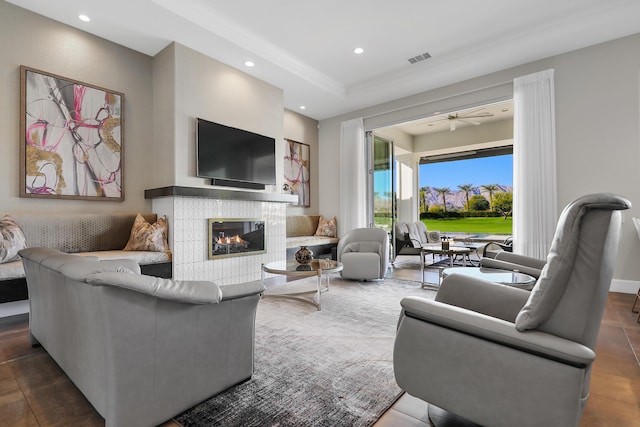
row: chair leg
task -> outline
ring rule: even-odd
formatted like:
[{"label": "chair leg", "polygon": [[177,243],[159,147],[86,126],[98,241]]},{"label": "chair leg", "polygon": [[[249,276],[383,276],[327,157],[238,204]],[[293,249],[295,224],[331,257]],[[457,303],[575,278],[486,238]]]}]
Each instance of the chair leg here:
[{"label": "chair leg", "polygon": [[[637,306],[639,299],[640,301],[640,289],[639,289],[635,298],[632,308],[632,312],[635,313],[636,313],[640,312],[640,309],[636,308],[636,304]],[[640,323],[640,313],[637,319],[637,323]]]}]

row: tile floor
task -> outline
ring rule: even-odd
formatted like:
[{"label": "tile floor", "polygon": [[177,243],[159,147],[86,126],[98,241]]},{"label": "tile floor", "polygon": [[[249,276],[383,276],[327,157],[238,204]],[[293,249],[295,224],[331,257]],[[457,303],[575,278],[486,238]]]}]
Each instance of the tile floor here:
[{"label": "tile floor", "polygon": [[[0,426],[104,426],[103,420],[42,348],[32,348],[28,342],[28,320],[25,316],[0,320]],[[640,323],[636,323],[637,314],[630,313],[635,295],[611,293],[608,300],[596,351],[598,356],[593,369],[591,385],[591,396],[580,427],[627,427],[640,426]],[[431,426],[428,420],[426,403],[405,394],[380,418],[375,427]],[[405,259],[401,257],[391,269],[391,276],[398,279],[419,280],[420,271],[417,257]],[[438,283],[438,270],[427,270],[426,281]],[[175,423],[169,422],[162,427],[176,427]]]}]

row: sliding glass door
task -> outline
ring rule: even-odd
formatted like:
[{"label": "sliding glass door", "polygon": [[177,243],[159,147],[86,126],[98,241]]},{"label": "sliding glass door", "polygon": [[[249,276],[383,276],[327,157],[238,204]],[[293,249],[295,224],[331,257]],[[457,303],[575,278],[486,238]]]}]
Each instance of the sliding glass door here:
[{"label": "sliding glass door", "polygon": [[376,135],[371,132],[367,132],[367,143],[369,154],[370,163],[369,172],[369,225],[375,227],[382,228],[391,233],[395,222],[396,212],[395,169],[395,162],[393,141],[385,139]]}]

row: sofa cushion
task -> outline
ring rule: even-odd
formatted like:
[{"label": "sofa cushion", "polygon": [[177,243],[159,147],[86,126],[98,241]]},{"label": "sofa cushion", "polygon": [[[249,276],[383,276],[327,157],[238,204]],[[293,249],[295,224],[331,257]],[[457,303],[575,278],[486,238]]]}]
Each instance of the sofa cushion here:
[{"label": "sofa cushion", "polygon": [[208,281],[178,281],[137,274],[122,272],[102,272],[88,275],[85,281],[90,284],[94,285],[109,286],[115,286],[154,296],[161,299],[179,302],[197,304],[202,304],[219,303],[222,298],[222,293],[219,286],[212,282]]},{"label": "sofa cushion", "polygon": [[337,244],[339,240],[338,238],[323,237],[311,236],[299,236],[297,237],[288,237],[286,240],[286,247],[288,248],[304,246],[315,246],[331,244]]},{"label": "sofa cushion", "polygon": [[21,259],[16,261],[0,264],[0,280],[6,280],[23,278],[25,275],[24,269]]},{"label": "sofa cushion", "polygon": [[12,216],[8,215],[5,215],[0,221],[0,264],[15,261],[19,258],[18,252],[22,249],[26,248],[26,238],[21,228]]},{"label": "sofa cushion", "polygon": [[322,214],[319,219],[318,226],[314,234],[315,236],[332,237],[337,237],[337,224],[335,215],[331,220],[326,219]]},{"label": "sofa cushion", "polygon": [[76,254],[83,256],[94,256],[101,260],[109,260],[122,259],[133,260],[142,265],[154,264],[171,262],[172,257],[170,252],[137,251],[132,251],[114,250],[112,251],[105,251],[87,252]]},{"label": "sofa cushion", "polygon": [[343,265],[343,269],[341,273],[342,277],[348,279],[367,280],[380,279],[380,257],[378,253],[368,252],[350,252],[348,253],[343,253],[341,257],[341,261]]},{"label": "sofa cushion", "polygon": [[123,249],[125,251],[148,251],[165,252],[170,250],[167,242],[167,233],[168,225],[166,217],[159,218],[154,224],[150,224],[142,215],[138,214],[133,225],[128,243]]},{"label": "sofa cushion", "polygon": [[286,237],[313,236],[317,230],[320,216],[312,215],[294,215],[286,217]]}]

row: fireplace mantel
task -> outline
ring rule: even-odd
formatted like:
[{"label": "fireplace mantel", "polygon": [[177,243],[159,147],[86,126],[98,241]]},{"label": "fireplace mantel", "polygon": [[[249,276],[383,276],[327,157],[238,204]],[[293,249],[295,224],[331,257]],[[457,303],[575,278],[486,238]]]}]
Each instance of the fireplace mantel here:
[{"label": "fireplace mantel", "polygon": [[275,193],[269,192],[243,191],[213,188],[175,186],[174,186],[163,187],[145,190],[145,199],[154,199],[158,198],[179,196],[184,197],[192,197],[207,198],[223,200],[239,200],[268,202],[285,203],[295,203],[299,200],[297,195]]},{"label": "fireplace mantel", "polygon": [[[159,216],[166,216],[168,223],[168,240],[172,252],[173,278],[177,280],[211,280],[221,285],[259,280],[261,276],[261,264],[286,259],[286,216],[288,204],[297,202],[297,195],[200,187],[171,186],[145,190],[145,199],[151,199],[152,211]],[[208,252],[209,240],[208,223],[211,218],[228,219],[254,219],[264,221],[264,251],[253,252],[240,257],[219,258],[209,259]]]}]

